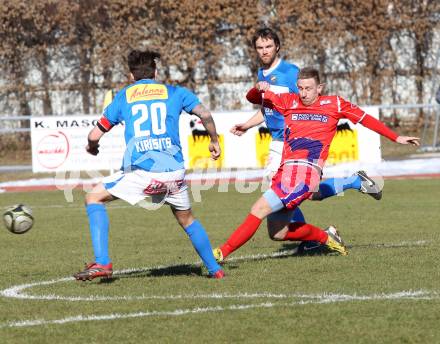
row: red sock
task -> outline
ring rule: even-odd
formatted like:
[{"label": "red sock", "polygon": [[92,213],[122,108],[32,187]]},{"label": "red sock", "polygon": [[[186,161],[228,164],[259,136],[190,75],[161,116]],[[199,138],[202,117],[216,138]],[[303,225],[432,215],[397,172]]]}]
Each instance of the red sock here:
[{"label": "red sock", "polygon": [[251,214],[249,214],[246,218],[244,222],[237,228],[222,246],[220,246],[221,252],[222,250],[223,257],[227,257],[228,255],[236,250],[244,244],[254,235],[262,221],[263,220]]},{"label": "red sock", "polygon": [[329,235],[323,230],[318,227],[300,222],[295,222],[288,225],[289,230],[283,240],[296,241],[317,241],[323,244],[325,244]]}]

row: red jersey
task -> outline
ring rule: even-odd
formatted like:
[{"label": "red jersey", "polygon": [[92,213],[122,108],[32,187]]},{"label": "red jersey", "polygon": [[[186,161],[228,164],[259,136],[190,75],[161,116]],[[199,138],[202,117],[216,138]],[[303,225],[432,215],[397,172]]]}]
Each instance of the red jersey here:
[{"label": "red jersey", "polygon": [[283,115],[285,120],[284,133],[284,141],[281,166],[273,178],[271,188],[281,200],[287,209],[293,209],[310,196],[313,191],[318,187],[323,165],[327,159],[330,145],[337,129],[338,121],[344,117],[356,124],[361,121],[364,126],[394,141],[399,136],[382,123],[366,113],[355,105],[338,96],[319,96],[315,102],[308,106],[304,105],[297,94],[287,93],[277,95],[270,91],[263,93],[254,88],[247,93],[247,98],[251,103],[263,105],[276,110]]},{"label": "red jersey", "polygon": [[[336,132],[338,121],[345,117],[355,124],[359,122],[366,116],[365,112],[355,105],[338,96],[319,96],[315,103],[308,106],[303,105],[298,95],[293,93],[275,94],[270,91],[266,91],[263,95],[263,100],[264,106],[271,107],[285,116],[284,139],[284,144],[282,158],[282,163],[288,160],[305,160],[322,168],[328,156],[330,144]],[[247,99],[251,100],[249,94]]]}]

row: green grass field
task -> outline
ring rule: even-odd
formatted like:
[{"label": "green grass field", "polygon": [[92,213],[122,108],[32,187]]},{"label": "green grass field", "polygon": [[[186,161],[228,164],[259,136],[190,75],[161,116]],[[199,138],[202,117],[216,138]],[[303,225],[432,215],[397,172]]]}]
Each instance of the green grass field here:
[{"label": "green grass field", "polygon": [[[228,278],[211,281],[197,263],[198,259],[183,231],[179,229],[167,206],[155,212],[131,207],[119,201],[108,206],[111,225],[110,248],[115,270],[121,271],[108,281],[78,282],[68,277],[93,257],[81,191],[74,193],[74,203],[67,203],[62,192],[7,193],[0,196],[0,209],[15,203],[25,203],[33,208],[36,220],[34,228],[25,235],[13,235],[3,228],[0,232],[0,343],[7,343],[249,343],[440,343],[440,274],[438,266],[440,210],[440,189],[438,180],[386,181],[383,200],[379,202],[357,192],[346,192],[345,196],[319,202],[305,202],[302,208],[309,222],[325,227],[329,224],[337,225],[350,249],[348,257],[334,256],[299,257],[285,254],[297,244],[274,242],[268,239],[265,224],[250,242],[235,253],[224,267]],[[220,244],[242,220],[260,193],[239,194],[231,183],[228,192],[218,192],[218,187],[202,193],[203,203],[194,203],[194,212],[207,229],[213,246]]]}]

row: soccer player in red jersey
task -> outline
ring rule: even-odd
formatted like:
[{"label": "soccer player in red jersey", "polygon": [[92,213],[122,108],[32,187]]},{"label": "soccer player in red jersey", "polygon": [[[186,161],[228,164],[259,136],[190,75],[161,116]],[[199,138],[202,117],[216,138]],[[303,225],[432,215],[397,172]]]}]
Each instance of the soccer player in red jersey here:
[{"label": "soccer player in red jersey", "polygon": [[[274,109],[283,114],[285,119],[283,152],[281,165],[272,180],[271,188],[262,195],[254,204],[245,220],[234,232],[220,248],[223,258],[228,256],[251,238],[265,217],[274,212],[284,209],[294,209],[311,196],[318,186],[322,175],[322,169],[328,156],[330,144],[336,132],[338,120],[345,117],[354,123],[358,123],[399,144],[406,144],[419,145],[419,138],[398,135],[378,120],[367,114],[355,105],[338,96],[322,96],[323,85],[320,81],[319,72],[312,68],[305,68],[300,71],[298,78],[298,86],[299,94],[290,93],[276,94],[269,90],[270,86],[268,82],[260,82],[248,92],[247,98],[251,103],[258,104]],[[345,255],[348,251],[339,235],[310,224],[295,222],[281,227],[275,236],[283,240],[294,241],[317,241],[327,246],[329,250]]]},{"label": "soccer player in red jersey", "polygon": [[[276,32],[266,27],[256,31],[252,39],[252,43],[262,67],[258,71],[258,81],[266,81],[271,85],[269,90],[275,93],[298,93],[297,84],[297,77],[300,69],[295,65],[286,61],[279,56],[281,42]],[[264,178],[272,178],[277,171],[281,163],[284,137],[284,116],[276,110],[262,106],[248,121],[234,125],[230,130],[234,135],[241,136],[249,129],[265,122],[266,126],[269,131],[271,138],[267,163],[264,173]],[[369,195],[379,201],[382,196],[381,186],[377,184],[363,171],[358,171],[351,176],[344,178],[329,178],[320,182],[319,187],[309,199],[319,201],[336,195],[346,190],[353,189]],[[283,240],[285,236],[277,237],[278,231],[289,223],[306,221],[299,206],[293,210],[283,209],[278,212],[271,213],[267,218],[268,235],[273,240]],[[325,252],[324,247],[315,241],[308,241],[297,247],[300,253],[307,244],[308,253],[312,247],[315,252]],[[224,259],[219,247],[212,250],[218,262]],[[327,230],[337,235],[336,227],[331,226]]]}]

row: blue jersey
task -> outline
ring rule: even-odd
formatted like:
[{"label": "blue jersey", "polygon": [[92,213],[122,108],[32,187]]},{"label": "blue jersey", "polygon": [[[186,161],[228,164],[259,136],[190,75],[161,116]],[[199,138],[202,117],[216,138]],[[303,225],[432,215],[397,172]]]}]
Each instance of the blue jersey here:
[{"label": "blue jersey", "polygon": [[123,160],[123,169],[141,169],[153,172],[169,172],[185,168],[181,147],[179,132],[179,118],[182,111],[191,112],[196,105],[200,104],[199,99],[190,91],[182,87],[168,85],[149,79],[142,79],[124,88],[117,93],[112,103],[105,108],[104,115],[113,126],[125,121],[125,133],[126,149]]},{"label": "blue jersey", "polygon": [[[258,81],[266,81],[271,85],[270,90],[273,92],[278,94],[283,93],[298,93],[297,84],[299,69],[296,65],[292,64],[280,59],[279,63],[273,69],[265,70],[261,67],[258,72]],[[263,107],[262,110],[267,127],[269,130],[273,139],[282,141],[284,136],[283,129],[284,131],[284,116],[278,112],[278,111]]]}]

